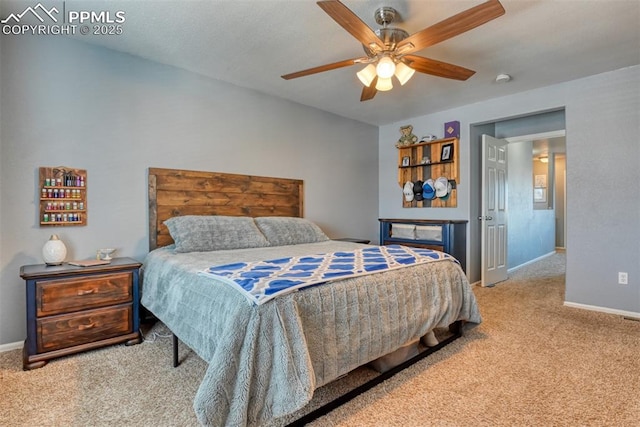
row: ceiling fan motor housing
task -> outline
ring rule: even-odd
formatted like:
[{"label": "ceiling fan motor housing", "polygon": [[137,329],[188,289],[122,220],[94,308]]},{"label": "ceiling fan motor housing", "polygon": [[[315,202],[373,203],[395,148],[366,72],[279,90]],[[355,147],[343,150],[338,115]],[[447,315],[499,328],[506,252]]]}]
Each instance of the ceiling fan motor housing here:
[{"label": "ceiling fan motor housing", "polygon": [[396,10],[391,7],[381,7],[375,11],[374,16],[376,21],[378,25],[386,26],[394,21],[396,16],[398,15]]},{"label": "ceiling fan motor housing", "polygon": [[397,44],[409,36],[407,32],[399,28],[393,28],[387,27],[375,30],[376,35],[384,42],[386,50],[390,50],[394,49]]},{"label": "ceiling fan motor housing", "polygon": [[[383,28],[376,29],[374,32],[384,44],[384,51],[393,51],[399,42],[410,36],[407,32],[399,28],[388,27],[387,25],[394,21],[397,15],[397,11],[393,8],[389,7],[380,7],[374,14],[375,19],[378,24],[383,26]],[[381,53],[370,47],[370,46],[362,45],[367,55],[372,58]]]}]

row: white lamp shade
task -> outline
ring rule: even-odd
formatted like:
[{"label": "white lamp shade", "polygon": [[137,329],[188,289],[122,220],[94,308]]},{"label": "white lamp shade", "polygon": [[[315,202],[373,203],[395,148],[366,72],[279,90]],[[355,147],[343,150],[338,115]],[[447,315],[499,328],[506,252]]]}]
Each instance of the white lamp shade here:
[{"label": "white lamp shade", "polygon": [[373,64],[369,64],[363,69],[357,73],[357,76],[362,83],[368,88],[371,84],[376,75],[376,68]]},{"label": "white lamp shade", "polygon": [[386,56],[381,58],[378,63],[376,67],[376,71],[379,78],[388,79],[386,78],[391,78],[394,74],[396,66],[392,59]]},{"label": "white lamp shade", "polygon": [[416,71],[400,61],[396,66],[395,75],[402,86],[412,77],[415,72]]},{"label": "white lamp shade", "polygon": [[393,88],[393,84],[392,83],[391,78],[385,78],[379,77],[377,81],[377,83],[375,87],[378,91],[388,91],[392,89]]}]

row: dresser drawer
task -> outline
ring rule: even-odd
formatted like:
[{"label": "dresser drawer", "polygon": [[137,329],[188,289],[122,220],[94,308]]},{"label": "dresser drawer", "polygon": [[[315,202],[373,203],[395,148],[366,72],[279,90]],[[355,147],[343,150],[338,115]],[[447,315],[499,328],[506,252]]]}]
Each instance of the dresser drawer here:
[{"label": "dresser drawer", "polygon": [[119,306],[85,311],[79,313],[49,317],[37,320],[38,339],[37,352],[46,352],[106,339],[132,332],[132,304],[127,304]]},{"label": "dresser drawer", "polygon": [[104,306],[124,303],[132,301],[132,272],[121,272],[114,274],[107,274],[36,282],[36,308],[38,317],[71,312]]}]

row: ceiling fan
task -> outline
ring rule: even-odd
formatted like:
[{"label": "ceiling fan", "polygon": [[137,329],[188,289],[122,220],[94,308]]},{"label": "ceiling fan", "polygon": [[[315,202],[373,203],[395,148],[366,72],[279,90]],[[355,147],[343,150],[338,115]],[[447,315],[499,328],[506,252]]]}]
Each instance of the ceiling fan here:
[{"label": "ceiling fan", "polygon": [[375,15],[376,22],[383,27],[374,31],[369,27],[339,0],[328,0],[316,2],[326,13],[363,45],[366,56],[340,61],[280,76],[287,80],[357,64],[369,64],[356,74],[364,85],[360,100],[365,101],[373,98],[377,92],[392,89],[391,77],[395,76],[403,86],[411,77],[415,71],[441,77],[459,80],[466,80],[473,75],[475,71],[451,64],[415,55],[413,53],[468,31],[506,13],[499,0],[490,0],[464,11],[411,35],[399,28],[389,27],[397,15],[396,10],[390,7],[383,7],[376,10]]}]

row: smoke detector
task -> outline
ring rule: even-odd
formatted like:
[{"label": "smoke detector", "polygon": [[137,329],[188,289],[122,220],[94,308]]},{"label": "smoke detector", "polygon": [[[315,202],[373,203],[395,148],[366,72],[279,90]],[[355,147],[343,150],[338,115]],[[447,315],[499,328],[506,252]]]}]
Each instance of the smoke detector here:
[{"label": "smoke detector", "polygon": [[511,76],[507,74],[498,74],[495,79],[495,82],[498,83],[506,83],[510,81],[511,80]]}]

